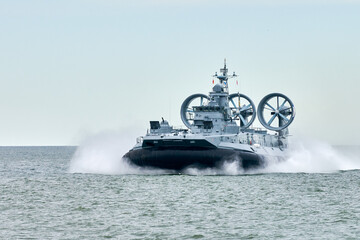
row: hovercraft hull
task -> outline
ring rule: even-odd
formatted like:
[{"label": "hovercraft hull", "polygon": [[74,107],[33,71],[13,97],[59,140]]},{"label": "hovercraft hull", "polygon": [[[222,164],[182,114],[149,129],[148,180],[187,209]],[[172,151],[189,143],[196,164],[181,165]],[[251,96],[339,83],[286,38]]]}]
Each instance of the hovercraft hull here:
[{"label": "hovercraft hull", "polygon": [[232,149],[208,148],[156,148],[145,148],[133,149],[123,156],[131,162],[131,163],[141,167],[148,167],[180,171],[190,167],[195,167],[200,169],[207,168],[214,168],[221,167],[224,162],[228,162],[237,161],[241,167],[245,170],[264,167],[266,162],[262,156],[253,152],[243,151]]}]

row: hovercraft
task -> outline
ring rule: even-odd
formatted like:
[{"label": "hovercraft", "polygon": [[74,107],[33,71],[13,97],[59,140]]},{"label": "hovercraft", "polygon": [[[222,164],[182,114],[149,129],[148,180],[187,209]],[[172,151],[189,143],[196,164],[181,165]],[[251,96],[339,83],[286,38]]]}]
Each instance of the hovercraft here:
[{"label": "hovercraft", "polygon": [[[180,172],[189,167],[204,168],[214,168],[219,167],[226,161],[236,161],[245,170],[265,167],[269,159],[280,161],[285,160],[289,134],[288,127],[295,118],[295,108],[293,103],[286,95],[279,93],[271,93],[264,97],[260,102],[257,109],[253,101],[247,96],[241,93],[229,94],[228,81],[237,76],[235,72],[229,76],[225,61],[219,75],[215,73],[214,77],[219,81],[208,95],[198,93],[190,96],[183,102],[180,112],[181,118],[186,128],[177,129],[169,125],[168,121],[164,120],[158,121],[150,121],[150,128],[145,136],[139,137],[135,146],[123,156],[131,163],[137,166],[172,170]],[[252,125],[257,115],[259,122],[267,129],[253,128]]]}]

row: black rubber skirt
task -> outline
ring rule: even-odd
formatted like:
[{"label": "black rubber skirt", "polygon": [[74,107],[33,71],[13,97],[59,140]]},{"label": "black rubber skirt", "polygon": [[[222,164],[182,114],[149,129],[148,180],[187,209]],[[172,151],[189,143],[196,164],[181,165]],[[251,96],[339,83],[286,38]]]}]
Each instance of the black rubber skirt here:
[{"label": "black rubber skirt", "polygon": [[146,148],[134,149],[125,154],[124,157],[132,164],[143,167],[150,167],[164,169],[176,170],[180,171],[188,167],[205,168],[212,168],[220,167],[226,161],[228,162],[237,161],[241,166],[245,170],[264,167],[265,162],[263,157],[253,152],[230,149],[211,148],[207,148],[167,147],[157,148],[159,147],[148,147]]}]

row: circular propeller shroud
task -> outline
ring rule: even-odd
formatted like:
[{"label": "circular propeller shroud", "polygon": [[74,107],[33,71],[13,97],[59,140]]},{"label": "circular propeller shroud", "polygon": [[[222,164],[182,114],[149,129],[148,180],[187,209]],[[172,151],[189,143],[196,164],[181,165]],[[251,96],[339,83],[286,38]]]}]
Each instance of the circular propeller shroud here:
[{"label": "circular propeller shroud", "polygon": [[264,97],[259,104],[257,114],[258,114],[258,118],[261,124],[266,128],[270,130],[276,131],[280,131],[286,128],[291,124],[294,119],[295,115],[295,107],[292,101],[288,97],[283,94],[279,93],[271,93]]},{"label": "circular propeller shroud", "polygon": [[[181,107],[180,114],[181,114],[181,118],[186,127],[191,128],[192,122],[194,118],[193,106],[203,106],[205,103],[206,102],[210,100],[210,99],[207,95],[198,93],[199,94],[194,94],[185,99]],[[192,104],[197,102],[197,100],[195,99],[199,99],[200,101],[200,105],[198,104]]]},{"label": "circular propeller shroud", "polygon": [[[245,129],[249,127],[254,121],[256,117],[256,109],[255,105],[251,99],[247,96],[243,94],[238,93],[234,93],[234,94],[229,95],[229,106],[232,110],[231,117],[239,123],[241,129]],[[247,118],[249,117],[251,116],[250,120],[248,122]]]}]

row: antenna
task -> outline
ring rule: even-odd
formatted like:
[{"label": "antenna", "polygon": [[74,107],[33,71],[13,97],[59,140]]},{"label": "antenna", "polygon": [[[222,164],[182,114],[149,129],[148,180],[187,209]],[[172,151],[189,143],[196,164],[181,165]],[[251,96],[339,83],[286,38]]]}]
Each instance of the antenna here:
[{"label": "antenna", "polygon": [[228,80],[231,78],[237,77],[237,76],[234,71],[232,75],[228,75],[228,70],[226,64],[226,58],[224,58],[224,67],[220,69],[221,74],[218,75],[216,71],[215,73],[216,74],[212,76],[218,78],[219,81],[225,92],[228,92]]},{"label": "antenna", "polygon": [[226,65],[226,57],[224,60],[224,68],[220,69],[220,72],[224,74],[222,75],[227,77],[228,68],[227,70]]}]

